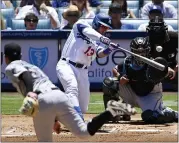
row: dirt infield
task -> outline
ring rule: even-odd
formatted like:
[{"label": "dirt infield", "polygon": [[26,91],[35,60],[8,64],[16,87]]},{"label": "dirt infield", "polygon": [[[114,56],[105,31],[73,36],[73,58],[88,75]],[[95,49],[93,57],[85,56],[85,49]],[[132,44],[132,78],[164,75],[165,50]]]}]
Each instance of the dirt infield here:
[{"label": "dirt infield", "polygon": [[[105,124],[96,135],[89,139],[79,139],[75,137],[64,127],[62,127],[62,132],[58,135],[54,134],[54,141],[57,142],[80,142],[84,141],[89,142],[178,142],[178,138],[177,123],[168,124],[160,125],[145,125],[141,120],[140,115],[135,115],[130,122],[124,122],[117,123]],[[3,115],[2,118],[1,141],[4,142],[36,142],[38,138],[36,138],[32,121],[32,118],[27,117],[18,115],[17,116],[7,115]],[[87,120],[93,116],[95,115],[93,114],[89,114],[85,115],[85,117],[86,121]]]}]

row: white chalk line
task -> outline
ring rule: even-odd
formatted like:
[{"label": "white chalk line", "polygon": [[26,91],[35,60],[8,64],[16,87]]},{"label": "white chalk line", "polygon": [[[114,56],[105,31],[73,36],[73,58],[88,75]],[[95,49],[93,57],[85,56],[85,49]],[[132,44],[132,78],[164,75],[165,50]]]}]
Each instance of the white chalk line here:
[{"label": "white chalk line", "polygon": [[[177,106],[178,104],[178,102],[177,101],[173,101],[167,100],[168,101],[163,101],[166,106]],[[90,103],[88,104],[95,105],[100,105],[105,104],[101,101],[95,101],[94,103]]]},{"label": "white chalk line", "polygon": [[32,136],[37,135],[34,133],[25,133],[21,134],[23,133],[20,133],[16,134],[2,134],[1,137],[19,137]]},{"label": "white chalk line", "polygon": [[162,132],[164,130],[152,129],[131,129],[126,131],[131,132],[154,132],[152,133],[158,132]]},{"label": "white chalk line", "polygon": [[[34,133],[23,133],[9,134],[13,132],[13,131],[10,130],[10,132],[9,131],[5,133],[7,134],[1,134],[1,137],[21,137],[32,136],[36,136],[36,134]],[[118,128],[113,128],[110,130],[100,130],[104,132],[98,132],[95,134],[110,134],[116,131],[117,129]],[[58,134],[61,135],[68,135],[70,134],[63,133]],[[53,133],[53,135],[58,135],[55,133]]]},{"label": "white chalk line", "polygon": [[[119,129],[118,129],[114,127],[115,128],[113,128],[110,130],[99,130],[102,132],[99,132],[95,133],[99,135],[102,134],[108,134],[120,132],[136,132],[140,133],[144,132],[142,133],[148,133],[146,132],[151,133],[159,133],[164,131],[165,130],[151,129],[131,129],[124,131],[119,131]],[[33,133],[20,133],[16,134],[2,134],[1,137],[21,137],[30,136],[34,136],[37,134]],[[62,133],[58,134],[61,135],[67,135],[67,136],[70,134]],[[174,133],[174,134],[178,134],[178,133],[177,129]],[[58,135],[55,133],[53,133],[53,135]]]}]

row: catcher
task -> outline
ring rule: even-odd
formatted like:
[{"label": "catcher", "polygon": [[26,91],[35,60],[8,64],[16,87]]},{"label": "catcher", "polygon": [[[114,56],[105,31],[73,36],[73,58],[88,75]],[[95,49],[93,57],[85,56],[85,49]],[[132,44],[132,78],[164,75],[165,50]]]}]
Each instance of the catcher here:
[{"label": "catcher", "polygon": [[[129,56],[125,58],[124,62],[118,65],[113,69],[113,73],[116,78],[106,77],[103,82],[104,102],[105,107],[108,100],[112,99],[118,101],[120,100],[126,103],[130,104],[134,107],[138,107],[142,109],[142,113],[141,116],[144,122],[152,124],[158,124],[174,122],[178,122],[178,112],[175,111],[163,105],[162,96],[162,87],[161,82],[164,78],[168,77],[173,78],[173,70],[168,67],[167,61],[160,57],[153,60],[162,64],[166,67],[164,71],[160,71],[148,65],[143,62],[138,58],[133,56]],[[138,37],[131,41],[130,45],[131,51],[139,55],[146,57],[148,57],[151,49],[149,43],[148,38]],[[130,120],[130,115],[125,115],[127,116],[123,116],[123,120]],[[117,117],[114,121],[119,120]]]},{"label": "catcher", "polygon": [[86,124],[79,114],[74,108],[64,93],[56,87],[42,71],[37,67],[26,62],[21,60],[21,48],[18,44],[12,43],[5,45],[4,50],[6,64],[8,65],[5,70],[8,77],[11,81],[14,86],[24,97],[23,103],[19,111],[25,115],[32,116],[34,124],[36,134],[39,142],[52,142],[52,131],[53,125],[56,132],[58,133],[59,121],[63,124],[74,134],[79,137],[83,138],[87,138],[95,134],[100,127],[107,121],[112,117],[114,117],[120,114],[134,114],[136,110],[129,105],[120,102],[109,100],[107,110],[95,117],[91,121]]}]

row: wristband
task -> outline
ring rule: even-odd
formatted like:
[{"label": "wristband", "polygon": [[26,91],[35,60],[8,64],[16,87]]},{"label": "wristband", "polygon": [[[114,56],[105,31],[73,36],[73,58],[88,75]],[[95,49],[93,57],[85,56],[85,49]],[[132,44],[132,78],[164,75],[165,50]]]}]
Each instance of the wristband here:
[{"label": "wristband", "polygon": [[107,49],[103,50],[103,53],[106,55],[108,55],[113,51],[109,48],[105,48]]}]

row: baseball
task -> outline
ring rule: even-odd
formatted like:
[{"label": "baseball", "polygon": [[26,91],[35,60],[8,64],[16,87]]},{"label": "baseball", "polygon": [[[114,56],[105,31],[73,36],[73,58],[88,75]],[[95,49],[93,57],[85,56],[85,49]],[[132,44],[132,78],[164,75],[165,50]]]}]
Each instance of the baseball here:
[{"label": "baseball", "polygon": [[157,52],[160,52],[164,49],[160,46],[157,46],[156,49]]}]

